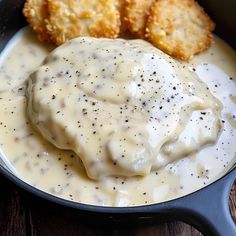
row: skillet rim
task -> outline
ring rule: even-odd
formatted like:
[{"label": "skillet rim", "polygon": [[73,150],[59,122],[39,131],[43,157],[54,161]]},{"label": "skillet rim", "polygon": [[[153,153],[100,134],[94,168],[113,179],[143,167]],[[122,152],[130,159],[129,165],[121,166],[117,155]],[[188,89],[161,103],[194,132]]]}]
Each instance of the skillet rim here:
[{"label": "skillet rim", "polygon": [[64,206],[79,210],[95,213],[117,214],[122,213],[141,213],[150,212],[154,206],[157,211],[157,207],[162,207],[166,206],[173,204],[179,200],[183,200],[187,197],[194,196],[195,193],[199,193],[204,190],[210,189],[211,186],[216,184],[222,180],[228,182],[227,178],[231,173],[236,172],[236,166],[234,165],[222,176],[206,186],[188,194],[177,198],[162,202],[136,206],[120,207],[103,206],[86,204],[87,203],[81,203],[72,201],[62,198],[56,196],[39,189],[31,185],[19,178],[4,167],[0,165],[0,172],[12,182],[18,186],[26,191],[51,202]]}]

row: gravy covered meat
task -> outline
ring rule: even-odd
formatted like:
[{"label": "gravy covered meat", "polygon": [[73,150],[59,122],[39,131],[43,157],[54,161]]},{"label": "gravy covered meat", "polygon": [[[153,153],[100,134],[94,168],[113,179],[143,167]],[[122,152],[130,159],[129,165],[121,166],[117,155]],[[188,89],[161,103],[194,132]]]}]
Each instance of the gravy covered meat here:
[{"label": "gravy covered meat", "polygon": [[[221,107],[220,102],[206,89],[206,85],[195,78],[194,74],[179,63],[144,41],[138,40],[129,41],[121,39],[114,40],[89,38],[77,38],[56,49],[48,55],[41,67],[30,75],[28,90],[28,114],[33,124],[47,140],[59,148],[73,150],[82,161],[89,177],[95,179],[108,175],[127,176],[146,175],[150,173],[151,169],[163,166],[173,161],[197,151],[209,143],[214,143],[220,130],[220,119],[219,114]],[[194,135],[188,134],[190,130],[190,125]]]}]

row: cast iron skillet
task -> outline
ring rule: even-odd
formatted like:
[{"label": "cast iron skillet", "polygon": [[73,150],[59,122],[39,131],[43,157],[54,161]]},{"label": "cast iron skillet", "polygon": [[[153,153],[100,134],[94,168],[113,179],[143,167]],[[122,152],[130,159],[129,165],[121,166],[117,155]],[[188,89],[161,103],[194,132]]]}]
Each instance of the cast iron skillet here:
[{"label": "cast iron skillet", "polygon": [[[192,225],[206,235],[211,235],[232,236],[236,235],[236,226],[231,216],[228,203],[230,190],[236,178],[236,170],[234,166],[226,175],[215,182],[204,188],[188,195],[174,200],[162,203],[145,206],[135,207],[123,207],[119,208],[109,207],[102,207],[76,203],[61,199],[36,189],[19,179],[8,170],[0,160],[0,171],[9,179],[21,187],[32,193],[45,199],[64,206],[68,208],[72,211],[78,212],[80,216],[93,222],[97,224],[104,223],[124,225],[130,225],[131,223],[138,224],[145,222],[158,222],[173,219],[178,219],[183,221]],[[210,0],[200,1],[217,24],[217,29],[216,33],[218,34],[236,48],[236,0],[228,0],[220,1]],[[7,1],[9,0],[0,0],[0,51],[3,49],[7,42],[16,31],[25,25],[21,12],[23,0]]]}]

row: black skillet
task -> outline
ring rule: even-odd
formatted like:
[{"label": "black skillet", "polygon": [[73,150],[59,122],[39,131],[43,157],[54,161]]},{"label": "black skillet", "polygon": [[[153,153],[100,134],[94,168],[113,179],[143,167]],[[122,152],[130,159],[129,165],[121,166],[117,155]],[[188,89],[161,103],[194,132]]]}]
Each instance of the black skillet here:
[{"label": "black skillet", "polygon": [[[165,220],[178,219],[183,221],[192,225],[206,235],[236,236],[236,225],[232,218],[229,209],[229,196],[230,190],[236,178],[236,170],[234,166],[227,174],[218,180],[206,187],[193,193],[181,198],[163,203],[137,207],[123,207],[119,208],[92,206],[90,205],[75,203],[55,197],[39,190],[25,183],[19,179],[2,163],[0,158],[0,171],[8,178],[21,187],[32,193],[45,199],[61,205],[72,211],[76,211],[79,217],[81,217],[97,224],[110,224],[125,225],[165,221]],[[217,24],[217,28],[216,33],[231,44],[236,50],[236,0],[225,0],[223,1],[209,0],[200,1],[207,11]],[[18,0],[12,1],[6,0],[0,0],[0,51],[3,49],[7,42],[16,31],[25,25],[21,12],[24,0]]]}]

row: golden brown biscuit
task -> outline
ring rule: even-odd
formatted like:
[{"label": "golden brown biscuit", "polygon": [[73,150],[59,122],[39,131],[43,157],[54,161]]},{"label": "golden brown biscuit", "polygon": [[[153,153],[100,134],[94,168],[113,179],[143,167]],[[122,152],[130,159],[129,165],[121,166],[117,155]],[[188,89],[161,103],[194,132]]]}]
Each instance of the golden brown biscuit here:
[{"label": "golden brown biscuit", "polygon": [[125,12],[126,4],[126,0],[118,0],[118,8],[120,15],[120,21],[121,23],[120,28],[120,32],[121,34],[126,32],[127,30],[127,24],[125,18]]},{"label": "golden brown biscuit", "polygon": [[144,38],[147,18],[151,4],[155,1],[153,0],[126,0],[126,4],[125,15],[126,15],[125,19],[127,22],[129,30],[133,33],[139,37]]},{"label": "golden brown biscuit", "polygon": [[82,0],[78,1],[68,0],[48,0],[48,8],[50,16],[48,21],[47,28],[51,35],[52,40],[58,45],[62,44],[66,41],[79,36],[91,36],[98,37],[115,38],[119,35],[120,21],[120,15],[118,9],[118,4],[117,0]]},{"label": "golden brown biscuit", "polygon": [[202,7],[197,4],[194,0],[158,0],[150,7],[150,14],[148,18],[147,26],[146,31],[146,36],[150,42],[152,42],[154,45],[170,55],[183,60],[188,60],[192,58],[194,54],[196,54],[209,48],[212,42],[212,32],[214,28],[214,24],[208,16],[204,11]]},{"label": "golden brown biscuit", "polygon": [[42,41],[48,41],[50,40],[50,36],[46,28],[46,26],[45,22],[48,17],[48,11],[47,4],[47,0],[26,0],[23,10],[23,13],[26,18],[28,22],[32,27],[34,31],[38,34],[39,39]]}]

